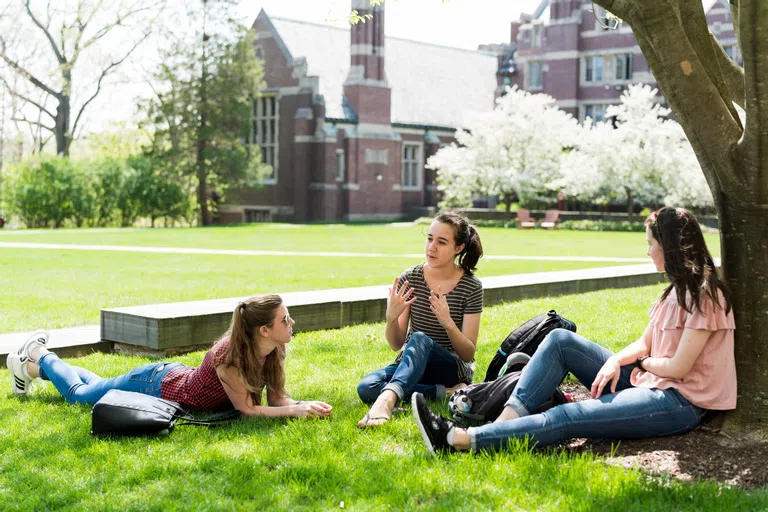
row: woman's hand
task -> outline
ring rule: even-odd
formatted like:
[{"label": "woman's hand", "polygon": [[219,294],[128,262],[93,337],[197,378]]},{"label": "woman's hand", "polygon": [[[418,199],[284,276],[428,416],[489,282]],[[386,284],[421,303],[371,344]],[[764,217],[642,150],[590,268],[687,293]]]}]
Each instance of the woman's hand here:
[{"label": "woman's hand", "polygon": [[445,296],[441,291],[441,287],[438,286],[438,292],[430,291],[430,308],[436,317],[441,326],[447,330],[453,322],[450,315],[450,310]]},{"label": "woman's hand", "polygon": [[399,276],[394,279],[394,284],[390,291],[387,304],[386,316],[387,322],[395,322],[410,304],[414,303],[417,297],[413,296],[414,289],[408,286],[409,284],[407,280],[403,282],[402,286],[398,289]]},{"label": "woman's hand", "polygon": [[327,417],[331,414],[333,407],[323,402],[315,401],[300,401],[293,405],[292,417],[301,418],[323,417]]},{"label": "woman's hand", "polygon": [[601,368],[597,374],[591,388],[591,398],[598,398],[601,396],[606,385],[610,382],[610,392],[615,393],[617,385],[621,375],[621,367],[618,358],[611,355]]}]

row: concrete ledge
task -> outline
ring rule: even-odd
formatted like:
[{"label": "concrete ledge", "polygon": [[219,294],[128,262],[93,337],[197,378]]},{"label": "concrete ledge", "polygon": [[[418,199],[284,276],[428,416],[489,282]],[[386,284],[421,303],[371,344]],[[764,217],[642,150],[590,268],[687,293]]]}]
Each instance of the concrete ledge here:
[{"label": "concrete ledge", "polygon": [[[93,352],[113,352],[113,343],[109,341],[101,341],[100,326],[94,325],[68,328],[49,330],[50,338],[48,347],[62,357],[79,357],[87,355]],[[27,339],[32,335],[34,331],[5,334],[0,335],[0,367],[5,367],[8,354],[16,349]]]},{"label": "concrete ledge", "polygon": [[[101,310],[101,338],[106,341],[142,347],[147,349],[168,352],[208,345],[229,327],[233,310],[245,297],[164,304]],[[657,272],[652,264],[634,265],[490,277],[483,278],[485,306],[522,299],[580,293],[605,289],[643,286],[666,282],[664,275]],[[281,294],[296,321],[296,331],[331,329],[357,324],[381,322],[385,319],[388,285],[287,293]]]}]

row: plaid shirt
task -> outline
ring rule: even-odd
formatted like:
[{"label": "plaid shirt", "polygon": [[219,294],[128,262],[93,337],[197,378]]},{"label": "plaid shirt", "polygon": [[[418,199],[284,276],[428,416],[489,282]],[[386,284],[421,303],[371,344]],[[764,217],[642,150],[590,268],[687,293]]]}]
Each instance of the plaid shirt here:
[{"label": "plaid shirt", "polygon": [[206,354],[201,365],[197,367],[180,366],[168,372],[161,382],[161,398],[179,403],[188,410],[197,411],[213,412],[233,407],[216,372],[215,367],[220,361],[229,345],[229,338],[224,338],[210,349]]}]

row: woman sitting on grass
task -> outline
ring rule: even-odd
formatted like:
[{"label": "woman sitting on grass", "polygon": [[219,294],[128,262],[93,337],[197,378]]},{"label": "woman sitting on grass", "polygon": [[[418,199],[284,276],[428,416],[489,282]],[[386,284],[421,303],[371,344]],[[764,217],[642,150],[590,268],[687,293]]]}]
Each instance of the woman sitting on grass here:
[{"label": "woman sitting on grass", "polygon": [[[67,364],[46,349],[49,334],[39,330],[15,352],[8,355],[7,364],[12,373],[13,391],[20,396],[28,394],[31,381],[38,377],[51,382],[68,403],[81,403],[94,404],[111,389],[137,392],[177,402],[189,410],[213,412],[234,407],[246,416],[285,417],[327,417],[333,408],[326,403],[314,401],[302,402],[292,400],[285,391],[284,374],[285,344],[291,341],[293,321],[279,295],[265,295],[248,299],[235,307],[231,327],[206,354],[201,365],[195,368],[178,363],[152,363],[135,369],[122,376],[109,379],[102,378],[87,370]],[[262,392],[266,386],[268,407],[260,405]]]},{"label": "woman sitting on grass", "polygon": [[478,233],[465,217],[453,212],[437,214],[429,229],[426,242],[426,262],[407,269],[395,281],[388,300],[386,314],[386,339],[391,349],[397,351],[404,347],[394,363],[365,377],[356,388],[363,402],[374,404],[358,425],[360,427],[378,426],[389,420],[395,405],[416,390],[433,399],[441,399],[451,392],[472,382],[474,368],[474,357],[483,302],[483,290],[481,282],[472,274],[482,254],[482,247]]},{"label": "woman sitting on grass", "polygon": [[[440,451],[502,449],[513,439],[527,437],[539,447],[576,437],[614,439],[640,438],[686,433],[699,424],[707,410],[726,410],[736,408],[737,389],[734,353],[734,321],[727,288],[718,275],[697,221],[688,210],[664,207],[645,220],[648,253],[659,272],[665,271],[670,283],[650,312],[651,320],[642,337],[616,354],[570,331],[559,329],[550,333],[525,368],[501,415],[494,423],[466,430],[454,427],[452,422],[431,412],[420,394],[413,395],[413,413],[424,442],[431,452]],[[540,414],[530,414],[548,399],[569,371],[591,391],[591,400],[560,405]]]}]

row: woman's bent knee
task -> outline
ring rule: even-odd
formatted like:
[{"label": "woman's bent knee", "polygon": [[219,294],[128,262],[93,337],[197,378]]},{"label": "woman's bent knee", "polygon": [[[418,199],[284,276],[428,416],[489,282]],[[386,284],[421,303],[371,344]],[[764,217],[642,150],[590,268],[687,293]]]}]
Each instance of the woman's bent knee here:
[{"label": "woman's bent knee", "polygon": [[370,376],[363,378],[357,387],[357,394],[364,403],[373,403],[377,398],[384,384],[379,379]]},{"label": "woman's bent knee", "polygon": [[414,332],[410,337],[408,341],[408,345],[422,346],[426,346],[431,348],[435,343],[429,336],[422,332]]}]

